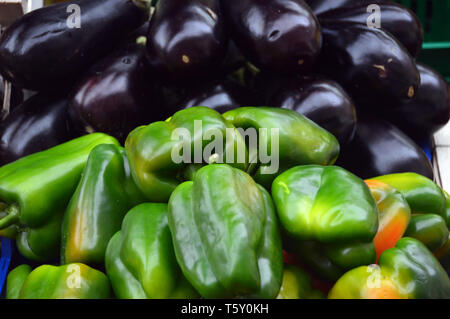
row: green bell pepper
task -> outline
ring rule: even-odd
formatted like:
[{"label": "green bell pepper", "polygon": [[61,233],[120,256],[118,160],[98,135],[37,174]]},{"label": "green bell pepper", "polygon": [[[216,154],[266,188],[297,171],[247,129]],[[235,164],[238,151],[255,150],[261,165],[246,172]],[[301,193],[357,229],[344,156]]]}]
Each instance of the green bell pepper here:
[{"label": "green bell pepper", "polygon": [[[125,146],[134,180],[149,201],[156,202],[167,202],[172,192],[183,180],[183,172],[189,164],[203,164],[213,162],[223,162],[230,163],[234,166],[246,170],[248,158],[244,139],[232,124],[227,121],[217,112],[206,107],[193,107],[178,112],[166,121],[154,122],[147,126],[141,126],[132,131],[127,138]],[[203,152],[207,146],[211,147],[211,139],[221,133],[222,139],[216,141],[218,145],[214,150],[217,157],[203,159]],[[181,156],[174,161],[174,155]]]},{"label": "green bell pepper", "polygon": [[6,299],[18,299],[20,294],[21,289],[26,279],[31,272],[32,271],[32,267],[28,265],[25,264],[18,266],[8,273],[6,286],[7,284]]},{"label": "green bell pepper", "polygon": [[385,183],[375,180],[367,180],[365,181],[377,203],[379,214],[379,225],[377,233],[374,239],[374,242],[377,253],[377,261],[381,253],[388,249],[395,247],[397,241],[401,239],[405,233],[411,220],[411,211],[408,203],[399,191]]},{"label": "green bell pepper", "polygon": [[438,250],[434,252],[435,257],[437,258],[445,270],[449,273],[450,273],[450,234],[449,237],[444,245]]},{"label": "green bell pepper", "polygon": [[386,183],[400,191],[410,206],[412,215],[411,221],[406,232],[406,236],[418,239],[433,251],[442,247],[446,242],[448,237],[447,212],[447,197],[445,192],[431,180],[421,175],[414,173],[399,173],[373,178],[376,180]]},{"label": "green bell pepper", "polygon": [[376,203],[364,181],[340,167],[332,166],[327,167],[311,165],[291,168],[276,178],[272,186],[272,194],[281,224],[285,233],[285,249],[295,254],[314,271],[321,277],[333,281],[337,279],[346,271],[361,265],[372,264],[376,259],[376,252],[373,240],[377,232],[378,224],[378,212]]},{"label": "green bell pepper", "polygon": [[403,238],[397,242],[396,247],[387,250],[380,256],[379,265],[363,266],[349,271],[338,280],[332,289],[329,294],[329,298],[335,299],[446,299],[450,298],[450,280],[446,272],[428,249],[418,240],[411,238]]},{"label": "green bell pepper", "polygon": [[123,220],[122,229],[113,236],[108,245],[106,253],[106,271],[116,296],[123,299],[150,299],[159,298],[163,299],[172,298],[195,298],[199,295],[184,277],[177,263],[173,247],[168,221],[168,211],[167,204],[151,203],[145,203],[135,207],[128,212]]},{"label": "green bell pepper", "polygon": [[446,201],[445,206],[445,210],[443,216],[445,220],[448,227],[450,228],[450,195],[448,193],[444,191],[444,193]]},{"label": "green bell pepper", "polygon": [[90,151],[99,144],[118,144],[117,140],[110,136],[100,133],[95,133],[78,138],[41,152],[30,155],[0,168],[0,201],[3,207],[0,222],[0,230],[4,230],[10,227],[17,227],[17,246],[22,255],[32,260],[43,261],[58,257],[62,219],[67,205],[79,181]]},{"label": "green bell pepper", "polygon": [[192,180],[178,186],[172,194],[169,201],[169,224],[172,236],[177,260],[186,278],[203,297],[212,298],[244,297],[273,298],[277,296],[282,283],[283,261],[281,242],[275,211],[271,197],[263,187],[255,183],[253,179],[243,171],[224,164],[212,164],[199,169]]},{"label": "green bell pepper", "polygon": [[404,236],[415,238],[422,242],[424,244],[433,252],[443,247],[448,240],[449,234],[448,228],[444,220],[441,216],[434,214],[421,214],[417,215],[413,215],[410,222],[406,232]]},{"label": "green bell pepper", "polygon": [[13,299],[101,299],[110,298],[111,291],[109,281],[105,274],[86,265],[79,263],[75,263],[61,266],[43,265],[38,267],[31,272],[31,268],[23,265],[11,271],[7,280],[7,297]]},{"label": "green bell pepper", "polygon": [[407,201],[413,214],[435,214],[443,216],[445,209],[445,195],[441,188],[431,180],[421,175],[414,173],[398,173],[396,174],[386,175],[373,178],[371,179],[383,182],[393,187],[399,191]]},{"label": "green bell pepper", "polygon": [[[446,242],[441,248],[434,252],[434,253],[436,257],[447,272],[450,273],[450,234],[449,237]],[[444,191],[446,202],[444,217],[446,221],[447,227],[450,227],[450,197],[448,193]]]},{"label": "green bell pepper", "polygon": [[[330,133],[305,117],[294,111],[280,108],[260,107],[244,107],[232,110],[223,114],[224,118],[231,122],[235,126],[245,130],[252,128],[258,130],[258,145],[263,145],[269,153],[265,155],[275,155],[270,153],[272,147],[274,147],[274,151],[278,152],[279,168],[277,172],[271,172],[273,163],[269,163],[259,162],[259,166],[254,174],[255,181],[269,189],[275,177],[284,171],[292,167],[299,165],[315,164],[320,165],[333,165],[338,156],[340,148],[337,139]],[[273,129],[278,129],[278,140],[272,138],[274,133]],[[259,131],[261,129],[268,129],[266,133]],[[260,160],[262,156],[257,156]]]},{"label": "green bell pepper", "polygon": [[324,299],[325,295],[321,291],[313,289],[311,285],[311,278],[306,272],[299,268],[293,265],[285,264],[284,268],[282,285],[278,294],[277,299]]},{"label": "green bell pepper", "polygon": [[128,162],[123,148],[113,144],[103,144],[95,147],[90,154],[80,182],[68,206],[63,219],[61,241],[61,264],[78,262],[94,266],[104,264],[106,247],[111,237],[119,230],[126,212],[134,206],[144,201],[144,197],[132,179]]}]

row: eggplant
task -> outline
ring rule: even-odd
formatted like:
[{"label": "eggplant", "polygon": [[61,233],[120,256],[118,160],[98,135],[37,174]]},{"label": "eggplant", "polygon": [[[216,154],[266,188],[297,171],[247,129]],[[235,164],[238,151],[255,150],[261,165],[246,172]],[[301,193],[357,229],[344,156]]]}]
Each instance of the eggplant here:
[{"label": "eggplant", "polygon": [[342,8],[351,8],[351,7],[363,5],[367,7],[372,4],[376,4],[391,3],[391,1],[387,0],[306,0],[307,4],[308,4],[315,15],[319,16],[326,12],[337,9]]},{"label": "eggplant", "polygon": [[236,83],[229,81],[219,81],[221,82],[208,84],[196,89],[182,104],[182,108],[188,108],[196,106],[205,106],[213,109],[221,113],[250,104],[251,99],[245,89]]},{"label": "eggplant", "polygon": [[4,96],[5,84],[4,80],[2,76],[0,76],[0,109],[2,109],[0,113],[0,119],[6,117],[12,109],[19,105],[23,102],[23,91],[19,88],[15,86],[11,86],[10,101],[8,110],[4,110],[2,108],[4,100]]},{"label": "eggplant", "polygon": [[424,152],[417,144],[391,123],[375,117],[367,116],[362,116],[358,113],[358,120],[356,132],[352,142],[343,148],[336,164],[352,172],[358,176],[365,179],[387,174],[407,172],[414,172],[433,179],[434,175],[432,166],[429,159]]},{"label": "eggplant", "polygon": [[339,82],[354,99],[357,108],[365,108],[382,109],[394,102],[404,101],[413,98],[417,91],[420,80],[419,72],[413,59],[404,47],[394,38],[382,29],[372,28],[365,25],[345,22],[335,22],[330,24],[323,24],[324,44],[320,59],[320,71]]},{"label": "eggplant", "polygon": [[157,84],[154,79],[156,77],[150,69],[146,57],[145,45],[141,43],[134,43],[117,50],[97,63],[91,68],[74,88],[69,99],[69,113],[76,129],[79,133],[103,132],[111,135],[123,142],[131,130],[141,125],[160,120],[164,120],[173,112],[163,106]]},{"label": "eggplant", "polygon": [[275,107],[279,107],[293,110],[305,116],[330,132],[338,139],[341,145],[345,145],[349,143],[354,135],[356,127],[356,114],[353,101],[350,97],[339,84],[333,81],[314,77],[304,77],[300,78],[291,78],[283,82],[268,101],[267,105]]},{"label": "eggplant", "polygon": [[411,137],[417,140],[429,139],[429,137],[448,123],[450,118],[450,89],[444,78],[437,72],[431,68],[423,64],[417,63],[418,71],[419,69],[421,79],[419,88],[415,96],[411,100],[393,105],[388,111],[382,112],[379,115],[392,122]]},{"label": "eggplant", "polygon": [[147,49],[151,67],[163,76],[172,80],[177,80],[181,78],[189,78],[199,76],[206,76],[218,69],[226,51],[228,38],[225,29],[223,17],[220,10],[219,0],[192,0],[188,1],[170,0],[158,1],[151,20],[147,35]]},{"label": "eggplant", "polygon": [[[421,50],[423,39],[423,30],[419,19],[413,12],[406,7],[399,4],[391,3],[393,4],[379,4],[381,12],[381,28],[387,31],[403,44],[413,57],[417,57]],[[326,12],[318,18],[321,23],[326,22],[330,23],[335,21],[367,24],[367,20],[372,13],[367,11],[367,5],[360,5]]]},{"label": "eggplant", "polygon": [[317,19],[303,0],[241,0],[237,1],[221,1],[222,8],[227,21],[227,25],[236,44],[249,61],[262,70],[287,73],[303,73],[312,69],[321,49],[322,41],[320,26]]},{"label": "eggplant", "polygon": [[66,94],[51,95],[44,93],[38,93],[30,98],[13,110],[10,114],[4,121],[0,123],[0,166],[14,161],[27,155],[48,149],[76,137],[70,124],[68,113],[68,106]]},{"label": "eggplant", "polygon": [[[116,45],[124,42],[129,33],[136,29],[147,20],[149,13],[149,5],[147,0],[75,0],[49,6],[28,13],[13,23],[6,31],[0,40],[0,73],[8,80],[20,87],[38,91],[51,90],[64,84],[68,86],[85,70],[94,62],[111,51]],[[80,28],[74,27],[70,24],[72,13],[68,13],[69,5],[76,5],[81,9]]]}]

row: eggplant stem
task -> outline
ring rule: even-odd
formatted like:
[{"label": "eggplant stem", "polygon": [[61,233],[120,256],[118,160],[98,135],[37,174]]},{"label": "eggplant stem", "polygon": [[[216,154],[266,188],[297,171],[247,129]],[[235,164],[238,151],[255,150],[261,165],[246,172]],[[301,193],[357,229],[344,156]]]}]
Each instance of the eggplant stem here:
[{"label": "eggplant stem", "polygon": [[4,95],[2,108],[1,113],[1,119],[3,120],[9,115],[10,111],[10,107],[11,91],[11,84],[9,81],[5,80],[4,81]]},{"label": "eggplant stem", "polygon": [[18,221],[20,214],[20,210],[18,205],[14,204],[12,205],[7,206],[7,208],[3,211],[7,214],[4,217],[0,218],[0,230],[8,227],[14,224]]},{"label": "eggplant stem", "polygon": [[133,3],[137,6],[144,9],[148,10],[149,15],[150,15],[151,5],[152,1],[150,0],[132,0]]},{"label": "eggplant stem", "polygon": [[147,41],[147,37],[143,36],[139,36],[136,40],[136,44],[143,45],[145,46]]}]

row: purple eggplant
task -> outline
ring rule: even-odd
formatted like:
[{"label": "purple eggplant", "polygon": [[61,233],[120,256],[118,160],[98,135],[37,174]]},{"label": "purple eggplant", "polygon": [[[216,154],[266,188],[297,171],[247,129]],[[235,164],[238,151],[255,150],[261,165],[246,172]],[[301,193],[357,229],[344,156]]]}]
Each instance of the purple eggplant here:
[{"label": "purple eggplant", "polygon": [[432,179],[434,175],[432,166],[427,156],[421,148],[407,136],[396,127],[388,122],[374,117],[359,116],[356,133],[353,140],[350,144],[343,148],[336,164],[343,167],[364,179],[393,173],[414,172],[425,176]]},{"label": "purple eggplant", "polygon": [[[399,4],[391,3],[393,4],[379,4],[381,16],[380,23],[381,28],[387,31],[403,44],[413,57],[417,57],[421,50],[423,39],[423,30],[420,22],[417,16],[409,9]],[[367,5],[360,5],[326,12],[318,18],[320,22],[334,22],[336,21],[366,24],[368,19],[372,13],[367,11]]]},{"label": "purple eggplant", "polygon": [[224,25],[224,20],[221,13],[218,0],[192,0],[188,1],[170,0],[164,0],[157,3],[154,13],[150,21],[147,37],[147,50],[151,67],[165,77],[174,80],[199,76],[207,76],[219,68],[227,47],[227,36]]},{"label": "purple eggplant", "polygon": [[277,72],[292,73],[300,73],[308,71],[312,68],[320,52],[322,41],[320,26],[317,19],[303,0],[245,0],[233,1],[223,0],[221,4],[232,38],[248,60],[261,69]]},{"label": "purple eggplant", "polygon": [[94,62],[108,53],[118,44],[123,43],[126,39],[127,35],[144,23],[148,19],[149,9],[148,0],[74,0],[41,8],[25,15],[10,26],[0,40],[0,73],[8,80],[20,87],[35,90],[50,90],[72,81]]},{"label": "purple eggplant", "polygon": [[322,79],[315,77],[305,77],[301,78],[291,78],[284,81],[279,85],[279,89],[274,92],[266,105],[294,110],[310,119],[333,134],[339,141],[341,145],[345,145],[352,139],[355,132],[356,124],[356,114],[353,102],[350,97],[339,84],[333,81]]},{"label": "purple eggplant", "polygon": [[419,86],[420,78],[416,65],[412,57],[400,43],[388,33],[381,29],[372,28],[362,24],[342,22],[329,23],[323,24],[324,45],[320,59],[320,67],[322,72],[340,83],[353,98],[358,108],[366,108],[381,109],[386,107],[392,102],[406,101],[414,97]]},{"label": "purple eggplant", "polygon": [[0,166],[16,160],[27,155],[47,149],[67,141],[75,137],[69,121],[67,105],[67,98],[64,93],[57,96],[50,96],[43,93],[39,93],[30,98],[13,110],[10,114],[4,121],[0,123]]},{"label": "purple eggplant", "polygon": [[341,8],[345,8],[347,9],[356,6],[364,5],[367,6],[374,4],[390,3],[392,1],[386,0],[306,0],[306,1],[314,13],[316,15],[320,15],[328,11],[329,11]]},{"label": "purple eggplant", "polygon": [[450,89],[444,78],[434,70],[427,66],[418,63],[417,66],[420,73],[421,82],[418,90],[414,98],[408,101],[394,105],[387,111],[378,114],[390,121],[391,121],[411,137],[417,140],[422,140],[428,138],[437,131],[448,123],[450,118]]},{"label": "purple eggplant", "polygon": [[94,65],[75,87],[69,100],[69,112],[72,120],[78,132],[83,133],[90,133],[95,131],[108,133],[123,142],[129,132],[138,126],[152,122],[166,119],[172,111],[164,107],[156,84],[154,80],[155,76],[150,69],[146,58],[145,45],[140,43],[135,43],[118,50]]},{"label": "purple eggplant", "polygon": [[218,83],[211,83],[200,87],[194,90],[186,100],[181,105],[186,108],[197,106],[205,106],[213,109],[221,113],[246,105],[250,105],[251,98],[248,95],[248,91],[236,83],[229,81],[221,81]]}]

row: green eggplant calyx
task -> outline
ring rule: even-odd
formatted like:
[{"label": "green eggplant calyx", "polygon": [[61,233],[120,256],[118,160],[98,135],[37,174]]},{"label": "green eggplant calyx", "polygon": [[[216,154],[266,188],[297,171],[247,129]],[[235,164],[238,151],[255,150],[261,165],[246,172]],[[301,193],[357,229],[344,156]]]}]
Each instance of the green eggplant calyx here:
[{"label": "green eggplant calyx", "polygon": [[136,40],[136,44],[140,45],[145,46],[147,42],[147,37],[145,36],[139,36]]},{"label": "green eggplant calyx", "polygon": [[8,227],[16,223],[18,220],[20,216],[20,209],[18,205],[17,204],[14,204],[7,206],[3,213],[7,213],[4,217],[0,218],[0,229],[3,229]]},{"label": "green eggplant calyx", "polygon": [[133,3],[138,7],[143,9],[148,10],[148,13],[150,16],[150,12],[152,0],[132,0]]}]

